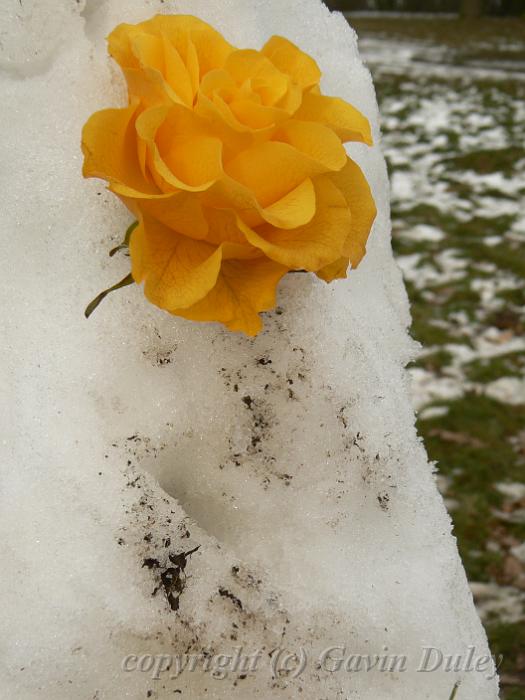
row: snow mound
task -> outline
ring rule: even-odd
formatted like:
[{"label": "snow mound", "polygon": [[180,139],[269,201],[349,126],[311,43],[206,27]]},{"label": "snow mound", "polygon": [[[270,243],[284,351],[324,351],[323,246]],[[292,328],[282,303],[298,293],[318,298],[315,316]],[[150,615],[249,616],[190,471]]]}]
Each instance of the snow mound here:
[{"label": "snow mound", "polygon": [[[99,182],[81,180],[80,127],[95,109],[124,103],[123,80],[106,55],[104,38],[116,23],[142,21],[156,12],[188,12],[209,21],[238,46],[261,46],[271,34],[283,34],[314,55],[324,72],[324,91],[350,100],[370,118],[379,142],[377,107],[370,76],[359,59],[355,35],[341,15],[332,14],[317,0],[203,0],[67,3],[50,0],[21,4],[12,0],[1,11],[3,33],[0,56],[4,142],[1,182],[4,393],[0,517],[2,537],[2,695],[20,700],[87,698],[273,698],[448,699],[459,681],[458,699],[494,700],[498,692],[491,661],[477,663],[489,653],[432,471],[415,431],[404,367],[416,350],[406,331],[409,320],[407,297],[391,252],[387,173],[379,147],[350,146],[349,151],[368,176],[379,210],[365,260],[349,280],[327,286],[312,275],[291,275],[281,283],[278,308],[266,317],[266,331],[254,340],[172,317],[146,304],[139,289],[128,288],[107,300],[87,323],[82,310],[95,293],[127,274],[129,261],[106,257],[131,220],[127,211]],[[255,660],[247,671],[231,665],[223,675],[216,655],[234,655],[236,647]],[[451,670],[421,668],[427,654],[427,668],[441,655],[460,654],[460,662]],[[150,656],[171,655],[166,663]]]}]

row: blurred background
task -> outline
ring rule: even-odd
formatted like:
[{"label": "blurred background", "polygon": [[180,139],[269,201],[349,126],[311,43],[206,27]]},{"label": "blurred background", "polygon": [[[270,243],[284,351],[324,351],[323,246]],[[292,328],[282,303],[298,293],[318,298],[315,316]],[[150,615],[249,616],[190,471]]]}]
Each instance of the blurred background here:
[{"label": "blurred background", "polygon": [[519,16],[525,13],[525,0],[332,0],[325,3],[332,9],[348,12],[365,11],[380,11],[426,13],[451,13],[467,17],[477,17],[485,15],[492,15],[501,16],[514,15]]},{"label": "blurred background", "polygon": [[525,0],[335,0],[326,4],[343,11],[358,34],[361,54],[373,73],[381,113],[382,143],[392,182],[393,249],[405,278],[413,315],[412,335],[424,346],[420,358],[410,369],[420,432],[432,460],[437,462],[438,482],[450,513],[475,600],[486,627],[493,653],[505,655],[502,667],[502,699],[525,700],[525,124]]}]

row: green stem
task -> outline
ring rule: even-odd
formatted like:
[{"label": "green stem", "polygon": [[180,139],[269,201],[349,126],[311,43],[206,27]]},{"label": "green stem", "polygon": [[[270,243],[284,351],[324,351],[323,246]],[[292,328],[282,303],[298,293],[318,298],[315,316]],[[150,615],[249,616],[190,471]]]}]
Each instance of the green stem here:
[{"label": "green stem", "polygon": [[451,694],[449,700],[454,700],[456,696],[457,692],[459,688],[460,683],[458,682],[456,682],[454,686]]},{"label": "green stem", "polygon": [[129,244],[131,235],[134,230],[138,225],[138,221],[135,221],[127,228],[124,239],[122,243],[115,247],[109,252],[109,256],[111,257],[116,253],[121,250],[129,248]]},{"label": "green stem", "polygon": [[88,305],[85,310],[85,317],[88,318],[108,294],[121,288],[135,283],[131,273],[124,278],[120,281],[111,287],[107,289],[102,292],[94,299]]}]

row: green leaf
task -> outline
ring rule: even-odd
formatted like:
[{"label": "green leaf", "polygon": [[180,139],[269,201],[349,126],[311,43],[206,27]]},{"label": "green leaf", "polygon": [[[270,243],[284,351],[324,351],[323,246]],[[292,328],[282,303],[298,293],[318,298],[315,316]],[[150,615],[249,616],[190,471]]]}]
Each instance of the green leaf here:
[{"label": "green leaf", "polygon": [[449,700],[454,700],[456,697],[457,692],[460,684],[458,683],[460,682],[456,682],[454,686],[451,694]]},{"label": "green leaf", "polygon": [[115,247],[108,253],[111,258],[113,255],[121,250],[128,249],[131,235],[134,230],[138,225],[138,221],[135,221],[127,228],[124,239],[122,243]]},{"label": "green leaf", "polygon": [[110,250],[109,255],[111,257],[112,257],[118,252],[122,250],[127,250],[128,246],[123,243],[122,243]]},{"label": "green leaf", "polygon": [[124,239],[124,243],[125,245],[129,245],[130,238],[132,233],[134,230],[138,225],[138,221],[135,221],[127,228]]},{"label": "green leaf", "polygon": [[108,294],[123,287],[130,285],[134,283],[134,280],[131,273],[124,278],[120,281],[111,287],[107,289],[102,292],[94,299],[88,305],[85,310],[85,317],[88,318]]}]

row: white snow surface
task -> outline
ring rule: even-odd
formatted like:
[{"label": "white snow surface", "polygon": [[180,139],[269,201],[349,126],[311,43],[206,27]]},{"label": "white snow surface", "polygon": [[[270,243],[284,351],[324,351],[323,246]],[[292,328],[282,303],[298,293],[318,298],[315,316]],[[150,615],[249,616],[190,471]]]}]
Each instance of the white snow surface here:
[{"label": "white snow surface", "polygon": [[[355,34],[340,14],[332,14],[317,0],[199,0],[67,3],[63,0],[8,1],[1,7],[2,35],[20,38],[0,44],[3,144],[0,175],[2,206],[3,392],[2,419],[0,696],[18,699],[269,698],[392,700],[448,700],[457,681],[457,700],[494,700],[498,693],[491,665],[481,671],[417,672],[426,646],[464,657],[473,646],[476,660],[489,653],[432,470],[416,433],[404,366],[417,350],[406,331],[410,314],[402,279],[391,253],[387,173],[379,147],[350,146],[349,150],[368,176],[379,210],[364,262],[347,280],[327,285],[310,275],[291,275],[281,283],[278,311],[266,315],[264,332],[255,339],[175,318],[145,303],[140,288],[128,288],[111,296],[87,322],[82,311],[93,295],[127,273],[129,261],[106,256],[131,220],[128,213],[100,182],[81,179],[80,129],[94,110],[124,104],[123,80],[106,53],[105,37],[118,22],[138,22],[158,12],[192,13],[212,23],[236,46],[259,47],[273,33],[283,34],[314,55],[324,72],[324,92],[348,98],[370,118],[379,143],[377,106],[370,76],[358,57]],[[121,662],[128,654],[230,654],[238,646],[247,655],[262,650],[256,671],[216,680],[201,664],[180,674],[124,671]],[[322,650],[343,646],[331,656],[406,654],[407,670],[333,671],[317,663]],[[307,659],[300,675],[280,670],[272,679],[270,653],[284,649]],[[169,606],[162,581],[170,572],[181,581],[178,612]]]}]

